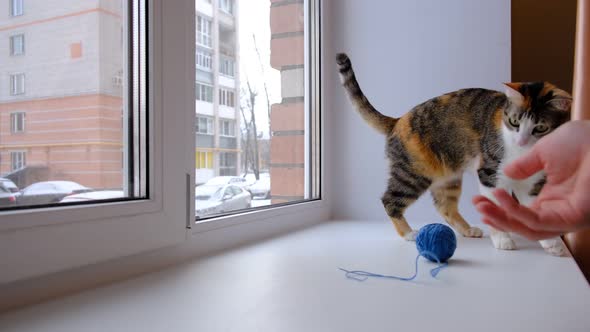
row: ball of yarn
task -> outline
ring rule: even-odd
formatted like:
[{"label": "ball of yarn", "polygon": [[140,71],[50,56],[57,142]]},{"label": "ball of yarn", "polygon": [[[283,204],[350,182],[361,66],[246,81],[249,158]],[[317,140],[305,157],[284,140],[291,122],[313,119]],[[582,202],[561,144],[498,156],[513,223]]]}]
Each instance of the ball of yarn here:
[{"label": "ball of yarn", "polygon": [[419,254],[431,261],[440,263],[445,262],[453,255],[457,245],[455,234],[451,228],[442,224],[436,223],[427,225],[421,228],[416,238],[416,243]]}]

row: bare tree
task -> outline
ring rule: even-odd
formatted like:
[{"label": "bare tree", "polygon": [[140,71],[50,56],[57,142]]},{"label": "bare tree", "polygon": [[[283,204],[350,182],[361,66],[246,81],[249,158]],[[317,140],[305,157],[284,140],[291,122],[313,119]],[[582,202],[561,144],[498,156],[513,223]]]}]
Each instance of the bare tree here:
[{"label": "bare tree", "polygon": [[268,124],[268,129],[269,135],[270,137],[271,131],[271,111],[270,100],[267,87],[264,68],[261,57],[260,53],[257,46],[256,38],[255,34],[252,35],[253,38],[253,42],[255,50],[257,54],[261,72],[263,80],[263,86],[265,93],[267,110]]},{"label": "bare tree", "polygon": [[[244,106],[240,105],[240,109],[245,129],[241,139],[245,139],[242,144],[244,148],[244,159],[243,157],[244,164],[245,174],[247,174],[252,163],[251,152],[251,144],[250,140],[251,134],[251,127],[250,122],[246,119],[245,110]],[[242,92],[245,94],[245,91]]]},{"label": "bare tree", "polygon": [[257,92],[254,90],[252,88],[249,80],[247,80],[247,84],[249,97],[251,115],[251,119],[253,138],[254,143],[253,152],[253,169],[255,176],[256,180],[259,180],[260,176],[259,150],[258,145],[258,134],[256,121],[255,106]]},{"label": "bare tree", "polygon": [[[242,92],[244,95],[244,100],[241,104],[240,107],[245,127],[246,134],[245,147],[245,157],[247,165],[245,168],[247,172],[250,167],[255,175],[256,180],[259,180],[260,176],[259,145],[258,142],[258,134],[255,110],[257,91],[253,89],[249,79],[247,77],[246,82],[247,90],[243,88]],[[246,115],[246,112],[249,112],[249,121]]]}]

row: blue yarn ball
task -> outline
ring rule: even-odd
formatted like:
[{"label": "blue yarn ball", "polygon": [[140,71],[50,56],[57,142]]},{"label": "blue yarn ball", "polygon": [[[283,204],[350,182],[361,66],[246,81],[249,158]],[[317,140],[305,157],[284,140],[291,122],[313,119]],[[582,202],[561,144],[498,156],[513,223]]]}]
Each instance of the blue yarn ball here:
[{"label": "blue yarn ball", "polygon": [[433,224],[429,224],[421,228],[416,238],[416,243],[419,254],[431,261],[436,262],[445,262],[453,255],[457,245],[455,234],[451,228],[442,224],[437,223]]}]

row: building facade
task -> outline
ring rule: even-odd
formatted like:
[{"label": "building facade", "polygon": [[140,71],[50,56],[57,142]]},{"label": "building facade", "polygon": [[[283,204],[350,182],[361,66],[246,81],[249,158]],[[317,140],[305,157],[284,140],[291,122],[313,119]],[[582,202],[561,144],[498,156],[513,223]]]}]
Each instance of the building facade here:
[{"label": "building facade", "polygon": [[271,34],[271,66],[281,72],[281,90],[282,102],[272,105],[271,114],[270,171],[272,200],[272,204],[301,200],[305,198],[305,113],[304,50],[304,0],[271,0],[270,16]]},{"label": "building facade", "polygon": [[214,176],[235,175],[241,175],[241,150],[239,106],[240,81],[239,79],[238,2],[234,0],[196,0],[196,95],[196,184],[203,183]]},{"label": "building facade", "polygon": [[124,0],[10,0],[0,8],[0,176],[24,170],[30,170],[29,175],[18,183],[21,187],[40,180],[71,180],[92,188],[121,188],[123,179],[122,86],[124,47],[122,19]]}]

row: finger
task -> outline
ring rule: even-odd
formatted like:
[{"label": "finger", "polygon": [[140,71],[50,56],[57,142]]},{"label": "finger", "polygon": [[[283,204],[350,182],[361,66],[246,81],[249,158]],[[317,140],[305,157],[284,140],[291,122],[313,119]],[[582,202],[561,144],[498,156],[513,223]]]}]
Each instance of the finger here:
[{"label": "finger", "polygon": [[[503,232],[510,232],[517,233],[531,240],[539,240],[543,239],[550,238],[560,235],[561,234],[557,232],[547,231],[538,231],[531,229],[522,223],[518,220],[507,216],[496,213],[485,213],[482,221],[487,224],[496,229]],[[480,207],[485,210],[490,207]],[[496,206],[495,209],[501,209]],[[482,205],[487,203],[481,203]]]},{"label": "finger", "polygon": [[499,225],[491,220],[492,219],[486,218],[485,217],[482,219],[483,223],[484,223],[488,225],[494,229],[495,229],[501,232],[507,232],[507,230],[503,229],[501,225]]},{"label": "finger", "polygon": [[543,169],[543,163],[540,157],[538,150],[533,148],[533,149],[523,156],[512,162],[504,168],[504,173],[509,177],[515,179],[524,179],[534,174]]},{"label": "finger", "polygon": [[482,214],[484,219],[487,218],[487,219],[498,220],[504,220],[508,218],[508,217],[503,209],[494,204],[490,202],[483,202],[476,205],[476,209]]},{"label": "finger", "polygon": [[488,198],[482,195],[477,195],[472,198],[472,204],[476,205],[483,202],[492,202]]},{"label": "finger", "polygon": [[531,225],[538,225],[538,217],[537,213],[525,206],[520,204],[510,195],[506,191],[501,189],[496,189],[493,193],[497,200],[499,204],[504,210],[506,214],[512,218],[516,219],[534,229],[537,227],[531,227]]}]

